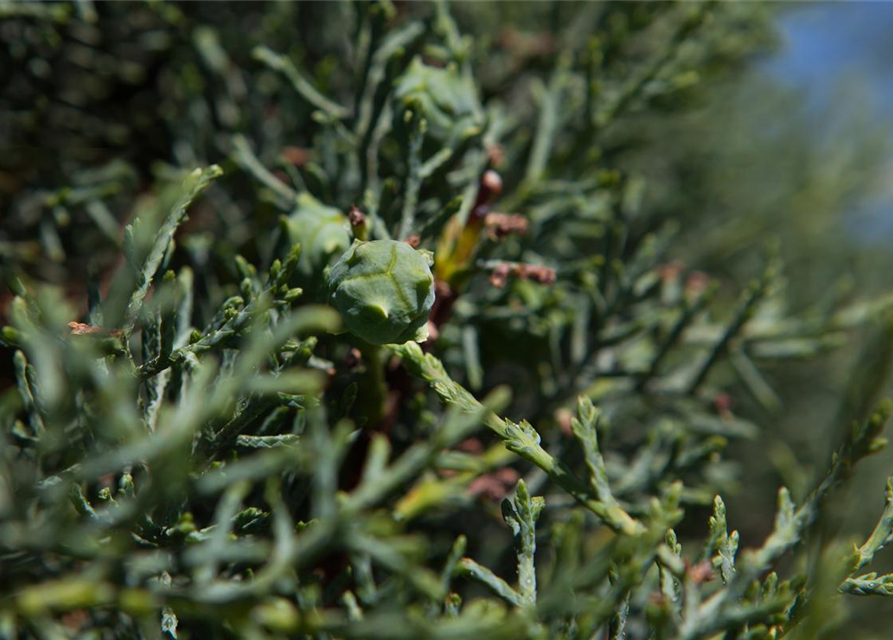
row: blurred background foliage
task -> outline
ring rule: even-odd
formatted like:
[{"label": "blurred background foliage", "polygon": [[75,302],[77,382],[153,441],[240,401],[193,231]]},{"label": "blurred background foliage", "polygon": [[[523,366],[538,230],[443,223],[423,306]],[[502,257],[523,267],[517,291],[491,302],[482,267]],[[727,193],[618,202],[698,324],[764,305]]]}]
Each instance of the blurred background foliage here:
[{"label": "blurred background foliage", "polygon": [[[0,270],[58,286],[83,315],[90,279],[102,281],[120,264],[121,226],[164,200],[164,186],[180,176],[178,168],[221,164],[224,174],[190,212],[177,259],[194,267],[200,299],[195,326],[201,326],[240,279],[230,257],[239,253],[252,263],[269,264],[278,249],[265,231],[278,226],[277,189],[247,176],[234,134],[244,135],[260,162],[286,183],[300,184],[346,211],[363,182],[362,170],[342,164],[341,144],[287,77],[264,63],[255,48],[260,44],[286,56],[327,96],[361,96],[351,79],[362,43],[355,9],[348,3],[231,2],[78,4],[1,3],[0,10]],[[483,102],[499,96],[505,112],[518,122],[536,121],[545,108],[544,91],[587,109],[606,109],[598,146],[562,145],[549,168],[556,173],[582,158],[604,169],[603,180],[624,175],[624,195],[642,232],[675,220],[683,231],[675,236],[664,271],[667,281],[696,269],[723,283],[718,297],[731,310],[739,291],[773,259],[783,265],[784,294],[771,300],[797,313],[880,296],[890,288],[893,262],[889,235],[859,232],[873,227],[869,216],[889,215],[890,133],[873,115],[872,96],[857,79],[838,84],[844,99],[817,106],[769,68],[786,45],[775,24],[800,8],[784,4],[724,3],[721,11],[705,4],[706,27],[690,40],[680,25],[691,16],[664,3],[467,3],[451,7],[460,32],[469,36],[469,57]],[[801,498],[840,441],[840,426],[858,418],[891,387],[886,381],[893,348],[893,325],[888,317],[849,337],[851,347],[826,351],[817,359],[780,362],[763,371],[778,402],[756,402],[727,370],[717,374],[733,412],[763,427],[755,441],[739,441],[725,452],[731,466],[721,482],[731,518],[742,535],[742,547],[758,544],[771,531],[777,485],[784,483]],[[891,464],[887,453],[866,464],[851,485],[837,496],[821,527],[830,537],[869,530],[877,516],[877,495]],[[510,380],[517,400],[508,414],[536,418],[539,379],[520,364],[505,362],[499,327],[482,323],[481,378],[470,385],[484,390]],[[537,132],[530,126],[512,128],[496,165],[507,187],[521,185],[532,169],[525,158]],[[552,84],[568,50],[582,50],[598,79],[596,91]],[[874,599],[846,630],[882,637],[893,613],[888,601]],[[682,38],[673,64],[653,64],[655,44]],[[396,3],[397,21],[430,15],[428,4]],[[11,348],[0,354],[0,388],[14,385]],[[400,149],[383,148],[380,173],[386,176],[400,166]],[[679,530],[700,534],[710,509],[705,504]],[[568,123],[569,131],[601,126],[597,115],[591,122]],[[498,559],[501,550],[479,550],[479,557]],[[1,293],[0,322],[12,295]],[[523,194],[501,206],[525,205]],[[561,254],[561,237],[551,250]]]}]

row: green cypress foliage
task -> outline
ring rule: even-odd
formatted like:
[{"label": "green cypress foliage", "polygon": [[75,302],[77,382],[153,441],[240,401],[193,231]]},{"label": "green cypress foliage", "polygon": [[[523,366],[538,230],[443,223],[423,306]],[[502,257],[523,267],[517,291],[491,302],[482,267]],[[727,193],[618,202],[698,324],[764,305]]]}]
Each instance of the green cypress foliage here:
[{"label": "green cypress foliage", "polygon": [[[10,144],[0,161],[0,268],[3,278],[0,390],[0,640],[75,638],[685,639],[811,638],[848,628],[847,601],[893,593],[879,553],[893,538],[893,478],[876,493],[877,524],[855,542],[833,533],[834,495],[854,480],[857,464],[882,450],[891,405],[879,400],[890,364],[892,296],[838,296],[804,307],[789,286],[785,247],[765,246],[757,218],[728,220],[691,194],[714,173],[683,152],[710,141],[678,132],[772,42],[771,9],[757,3],[91,3],[0,2],[0,133]],[[810,473],[788,459],[783,487],[769,468],[782,454],[767,443],[758,456],[746,454],[791,424],[789,408],[827,401],[829,387],[841,397],[824,470]],[[796,364],[829,384],[822,388],[785,383]],[[747,191],[727,176],[715,193]],[[838,188],[824,171],[824,194]]]}]

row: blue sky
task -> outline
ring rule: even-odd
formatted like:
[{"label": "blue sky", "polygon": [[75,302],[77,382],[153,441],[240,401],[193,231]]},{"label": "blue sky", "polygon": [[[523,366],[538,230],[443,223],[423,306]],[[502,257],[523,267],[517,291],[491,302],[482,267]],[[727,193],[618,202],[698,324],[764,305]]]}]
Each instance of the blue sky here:
[{"label": "blue sky", "polygon": [[[764,61],[764,68],[776,79],[797,88],[806,101],[807,107],[821,119],[823,111],[834,110],[836,105],[864,110],[880,124],[893,127],[893,2],[816,2],[795,4],[784,10],[779,23],[784,46],[776,53]],[[893,233],[893,180],[889,196],[872,203],[866,203],[862,211],[856,212],[863,223],[857,231],[871,235],[880,231]],[[842,89],[844,82],[850,82],[855,91]],[[841,100],[850,101],[847,105],[840,105]]]},{"label": "blue sky", "polygon": [[890,35],[893,30],[893,3],[881,2],[819,2],[793,5],[782,17],[780,23],[785,45],[769,66],[776,73],[794,82],[800,83],[812,93],[821,93],[831,77],[845,73],[869,76],[878,93],[888,100],[893,101],[893,40]]}]

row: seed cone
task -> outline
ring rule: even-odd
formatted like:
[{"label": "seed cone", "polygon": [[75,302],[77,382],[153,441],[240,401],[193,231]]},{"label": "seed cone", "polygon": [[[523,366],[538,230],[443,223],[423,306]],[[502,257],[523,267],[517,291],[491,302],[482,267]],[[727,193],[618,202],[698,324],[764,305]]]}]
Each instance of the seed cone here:
[{"label": "seed cone", "polygon": [[350,246],[351,240],[346,216],[336,208],[326,206],[308,194],[303,193],[299,196],[297,208],[285,219],[290,243],[300,243],[302,250],[298,265],[298,271],[304,282],[321,274],[324,268],[333,263],[338,256]]},{"label": "seed cone", "polygon": [[430,269],[430,260],[426,254],[415,250],[406,243],[389,240],[378,240],[367,242],[356,241],[330,270],[328,277],[330,297],[341,313],[348,329],[357,336],[372,344],[401,344],[409,340],[421,341],[427,338],[427,320],[435,298],[434,279]]}]

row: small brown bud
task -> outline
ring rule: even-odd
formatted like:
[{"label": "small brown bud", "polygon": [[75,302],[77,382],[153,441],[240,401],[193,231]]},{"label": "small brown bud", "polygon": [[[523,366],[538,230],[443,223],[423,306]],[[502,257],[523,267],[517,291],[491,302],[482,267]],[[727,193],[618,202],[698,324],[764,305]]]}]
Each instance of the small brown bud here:
[{"label": "small brown bud", "polygon": [[479,438],[471,437],[459,443],[455,448],[459,451],[472,454],[479,455],[484,452],[484,447]]},{"label": "small brown bud", "polygon": [[681,262],[677,261],[673,261],[663,265],[659,269],[660,276],[664,283],[667,283],[677,279],[680,275],[684,268]]},{"label": "small brown bud", "polygon": [[99,327],[89,325],[89,324],[73,321],[68,323],[72,335],[84,335],[97,333],[101,333],[102,329]]},{"label": "small brown bud", "polygon": [[439,335],[439,330],[436,324],[429,319],[427,327],[428,327],[428,341],[432,343],[438,339]]},{"label": "small brown bud", "polygon": [[700,584],[712,580],[714,576],[712,567],[709,561],[704,561],[687,568],[688,575],[695,584]]},{"label": "small brown bud", "polygon": [[61,618],[62,624],[71,631],[80,631],[90,622],[90,614],[84,609],[77,609],[64,614]]},{"label": "small brown bud", "polygon": [[491,169],[486,171],[481,178],[481,193],[478,198],[482,202],[490,202],[501,194],[503,186],[502,180],[500,176],[496,171]]},{"label": "small brown bud", "polygon": [[276,179],[286,185],[290,184],[290,180],[287,174],[283,171],[279,170],[276,170],[272,172]]},{"label": "small brown bud", "polygon": [[404,242],[410,246],[415,249],[420,245],[421,239],[418,234],[411,234],[405,238]]},{"label": "small brown bud", "polygon": [[505,151],[503,146],[499,144],[491,144],[486,147],[486,151],[490,165],[495,168],[501,167],[505,157]]},{"label": "small brown bud", "polygon": [[686,294],[698,296],[706,289],[710,282],[710,278],[706,273],[699,271],[693,271],[687,278],[685,284]]},{"label": "small brown bud", "polygon": [[519,477],[518,472],[509,467],[505,467],[494,472],[480,476],[471,482],[468,486],[468,491],[471,495],[478,496],[483,496],[495,501],[499,501],[505,498],[509,492],[515,485]]},{"label": "small brown bud", "polygon": [[570,437],[573,435],[572,428],[572,423],[573,415],[571,411],[565,408],[560,408],[555,413],[555,418],[560,430],[565,437]]},{"label": "small brown bud", "polygon": [[523,235],[527,233],[529,224],[527,218],[521,215],[515,214],[493,213],[488,213],[485,217],[484,222],[486,233],[493,240],[499,240],[511,234]]},{"label": "small brown bud", "polygon": [[366,218],[365,214],[356,206],[351,206],[348,216],[348,219],[352,227],[357,227],[365,224]]},{"label": "small brown bud", "polygon": [[362,361],[361,351],[357,348],[354,347],[349,349],[345,357],[344,364],[348,370],[353,371],[359,367]]},{"label": "small brown bud", "polygon": [[520,477],[519,473],[514,468],[508,467],[504,467],[497,470],[495,473],[496,478],[503,482],[509,488],[515,487]]},{"label": "small brown bud", "polygon": [[544,285],[550,285],[554,283],[556,279],[556,273],[553,268],[542,266],[533,266],[525,265],[527,268],[522,275],[522,279],[529,279]]},{"label": "small brown bud", "polygon": [[722,392],[718,392],[714,398],[714,406],[719,414],[724,417],[731,417],[731,410],[734,403],[732,398],[728,393]]},{"label": "small brown bud", "polygon": [[471,496],[485,496],[495,501],[503,499],[506,493],[505,489],[499,481],[489,475],[484,475],[473,480],[468,486],[468,491]]},{"label": "small brown bud", "polygon": [[518,278],[522,280],[531,280],[546,285],[550,285],[554,283],[556,279],[556,273],[553,268],[540,265],[502,263],[495,268],[491,274],[490,279],[491,285],[501,288],[505,286],[507,280],[510,275]]},{"label": "small brown bud", "polygon": [[90,325],[89,324],[73,321],[68,323],[71,333],[71,335],[93,335],[113,337],[119,337],[123,335],[123,332],[119,329],[107,329],[103,327]]},{"label": "small brown bud", "polygon": [[311,160],[311,154],[309,150],[303,148],[292,146],[288,146],[283,149],[281,155],[283,159],[295,166],[300,167],[305,165]]},{"label": "small brown bud", "polygon": [[507,282],[511,269],[508,264],[501,264],[493,270],[489,280],[490,284],[498,288],[503,288]]},{"label": "small brown bud", "polygon": [[435,282],[435,291],[437,298],[449,298],[452,294],[452,290],[449,284],[445,281],[438,279]]}]

